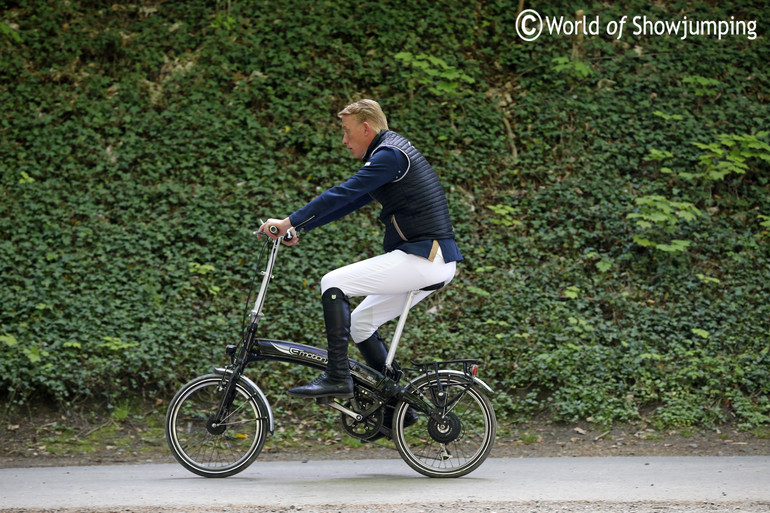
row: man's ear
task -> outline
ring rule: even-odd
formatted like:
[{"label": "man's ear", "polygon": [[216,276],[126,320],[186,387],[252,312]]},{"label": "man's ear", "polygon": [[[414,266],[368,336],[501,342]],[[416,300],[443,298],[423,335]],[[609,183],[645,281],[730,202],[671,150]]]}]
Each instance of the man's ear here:
[{"label": "man's ear", "polygon": [[364,128],[364,134],[368,136],[371,133],[372,129],[371,125],[366,121],[365,120],[362,124],[362,125]]}]

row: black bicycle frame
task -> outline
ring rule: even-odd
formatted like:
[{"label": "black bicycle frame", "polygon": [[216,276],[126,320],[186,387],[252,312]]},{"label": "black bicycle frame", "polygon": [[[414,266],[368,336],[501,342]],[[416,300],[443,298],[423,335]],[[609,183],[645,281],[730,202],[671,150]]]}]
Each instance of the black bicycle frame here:
[{"label": "black bicycle frame", "polygon": [[[256,339],[252,345],[248,358],[247,363],[267,360],[284,362],[301,365],[325,371],[328,360],[327,350],[301,343],[270,339]],[[353,378],[360,383],[372,387],[377,386],[385,377],[380,373],[354,360],[349,360],[349,364]]]},{"label": "black bicycle frame", "polygon": [[[428,400],[420,394],[411,391],[409,384],[405,387],[397,383],[401,373],[392,366],[393,358],[412,298],[410,294],[399,322],[386,364],[386,373],[380,372],[349,358],[350,371],[359,393],[373,400],[373,404],[366,412],[355,412],[331,400],[320,401],[358,420],[380,407],[393,398],[404,400],[426,415],[433,417],[440,422],[444,413],[452,409],[453,404],[447,404],[439,377],[440,372],[466,380],[468,389],[476,381],[475,370],[471,372],[470,367],[476,360],[456,360],[415,365],[426,376],[435,375],[438,382],[438,393]],[[281,238],[274,240],[263,276],[261,287],[250,316],[245,335],[240,346],[227,346],[226,353],[231,357],[231,365],[224,369],[222,385],[226,390],[216,416],[216,424],[226,418],[235,393],[235,387],[249,363],[264,361],[279,361],[324,370],[328,362],[327,350],[300,343],[280,340],[256,338],[256,333],[258,325],[263,316],[262,309],[280,243]],[[440,365],[463,363],[463,372],[441,370]]]}]

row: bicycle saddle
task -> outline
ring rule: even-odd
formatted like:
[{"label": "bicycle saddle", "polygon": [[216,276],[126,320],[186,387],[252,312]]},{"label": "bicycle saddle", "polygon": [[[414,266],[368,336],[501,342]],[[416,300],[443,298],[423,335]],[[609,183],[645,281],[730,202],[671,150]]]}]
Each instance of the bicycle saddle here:
[{"label": "bicycle saddle", "polygon": [[443,281],[438,283],[424,287],[419,290],[423,291],[433,291],[438,290],[443,287],[445,284]]}]

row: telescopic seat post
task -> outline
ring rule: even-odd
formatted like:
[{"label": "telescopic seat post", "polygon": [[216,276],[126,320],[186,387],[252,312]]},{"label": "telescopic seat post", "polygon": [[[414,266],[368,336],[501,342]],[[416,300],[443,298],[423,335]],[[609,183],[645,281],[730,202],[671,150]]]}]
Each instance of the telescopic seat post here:
[{"label": "telescopic seat post", "polygon": [[392,339],[385,363],[386,370],[390,371],[392,370],[392,366],[400,339],[404,329],[413,298],[417,294],[418,290],[414,290],[409,292]]}]

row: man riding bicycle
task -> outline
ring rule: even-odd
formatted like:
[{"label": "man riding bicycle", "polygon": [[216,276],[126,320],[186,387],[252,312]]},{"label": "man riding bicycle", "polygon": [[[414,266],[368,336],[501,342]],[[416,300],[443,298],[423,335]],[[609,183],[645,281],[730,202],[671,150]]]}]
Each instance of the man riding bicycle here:
[{"label": "man riding bicycle", "polygon": [[[450,283],[462,256],[455,241],[446,198],[438,177],[428,161],[406,138],[388,129],[387,120],[379,104],[372,100],[364,99],[351,104],[338,113],[344,130],[343,143],[363,165],[354,175],[344,182],[329,189],[284,219],[268,219],[259,229],[273,238],[282,237],[289,229],[309,231],[336,220],[375,200],[382,204],[380,219],[385,225],[383,254],[333,270],[321,279],[322,302],[328,343],[328,362],[326,371],[309,384],[292,388],[288,393],[303,397],[353,397],[353,384],[348,364],[348,338],[352,337],[369,367],[383,372],[388,349],[377,330],[382,324],[399,316],[410,291]],[[366,296],[351,314],[348,297]],[[421,290],[413,299],[412,306],[428,296],[433,290]],[[298,236],[283,242],[288,245],[297,245]],[[271,233],[270,226],[275,226],[277,231]]]}]

